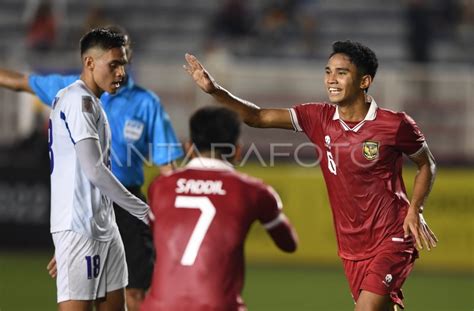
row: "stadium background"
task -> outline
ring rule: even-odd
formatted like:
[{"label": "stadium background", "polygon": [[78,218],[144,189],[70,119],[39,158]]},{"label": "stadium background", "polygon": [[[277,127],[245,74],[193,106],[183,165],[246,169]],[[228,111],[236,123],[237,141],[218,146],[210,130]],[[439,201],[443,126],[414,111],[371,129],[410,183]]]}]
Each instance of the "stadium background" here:
[{"label": "stadium background", "polygon": [[[237,20],[249,27],[226,32],[230,18],[216,18],[226,1],[209,0],[195,1],[161,0],[53,1],[53,9],[58,27],[54,41],[48,49],[36,49],[26,39],[36,1],[0,0],[0,66],[27,72],[76,72],[79,67],[77,43],[81,33],[92,22],[116,22],[129,30],[135,43],[135,53],[132,69],[135,80],[159,94],[181,140],[187,139],[187,117],[198,107],[211,103],[209,97],[200,93],[181,68],[185,51],[195,53],[222,84],[240,96],[266,107],[279,107],[326,98],[322,81],[323,69],[332,41],[348,39],[358,40],[372,47],[379,57],[380,69],[370,92],[382,107],[405,111],[415,119],[425,133],[439,164],[437,181],[426,207],[426,217],[441,242],[430,254],[424,251],[405,287],[407,295],[407,310],[472,310],[474,306],[474,185],[474,140],[471,135],[474,130],[474,12],[472,0],[379,1],[375,0],[288,1],[296,5],[275,9],[276,4],[285,1],[238,1],[248,9]],[[245,294],[250,310],[351,310],[352,303],[336,251],[336,245],[324,182],[303,135],[279,130],[256,130],[245,127],[243,136],[248,158],[239,169],[259,177],[273,185],[282,196],[286,211],[298,230],[301,244],[297,254],[289,255],[279,253],[261,228],[255,225],[250,234],[246,249],[249,264]],[[49,175],[44,122],[49,113],[34,97],[0,89],[0,310],[54,310],[55,288],[44,269],[53,249],[48,230]],[[409,39],[423,20],[428,15],[428,29],[418,39],[430,53],[423,59],[410,52]],[[410,190],[415,171],[409,165],[404,174]],[[421,16],[410,6],[414,1],[425,4]],[[148,183],[154,168],[147,168]],[[414,15],[418,24],[408,17]]]}]

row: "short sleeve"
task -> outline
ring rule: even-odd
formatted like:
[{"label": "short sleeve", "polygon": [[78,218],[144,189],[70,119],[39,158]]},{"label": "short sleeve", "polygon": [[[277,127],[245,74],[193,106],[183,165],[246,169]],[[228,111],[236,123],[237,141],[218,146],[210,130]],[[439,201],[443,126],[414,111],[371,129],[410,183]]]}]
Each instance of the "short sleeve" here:
[{"label": "short sleeve", "polygon": [[77,80],[80,77],[76,75],[72,75],[64,76],[55,74],[47,75],[37,75],[31,74],[28,79],[29,85],[33,91],[40,99],[44,103],[49,106],[52,106],[55,97],[59,90],[63,89]]},{"label": "short sleeve", "polygon": [[277,192],[270,186],[264,186],[260,191],[257,202],[258,206],[259,212],[258,218],[260,222],[266,229],[270,229],[278,225],[281,221],[280,217],[283,205],[281,200]]},{"label": "short sleeve", "polygon": [[304,132],[308,134],[313,133],[315,125],[320,123],[323,104],[315,103],[307,103],[298,105],[297,105],[290,109],[290,114],[294,129],[298,132]]},{"label": "short sleeve", "polygon": [[183,156],[183,151],[181,145],[176,136],[168,115],[160,103],[159,99],[155,97],[153,100],[154,112],[148,123],[150,136],[150,141],[153,145],[153,162],[157,165],[163,165],[171,162]]},{"label": "short sleeve", "polygon": [[98,132],[98,120],[102,117],[100,108],[93,100],[91,96],[71,95],[66,95],[63,100],[65,103],[64,108],[60,113],[60,117],[65,123],[66,129],[68,130],[70,137],[74,144],[84,139],[90,138],[95,139],[99,139]]},{"label": "short sleeve", "polygon": [[398,130],[396,138],[396,148],[402,152],[410,156],[415,154],[423,148],[425,144],[425,138],[413,119],[409,116],[403,113],[403,117]]}]

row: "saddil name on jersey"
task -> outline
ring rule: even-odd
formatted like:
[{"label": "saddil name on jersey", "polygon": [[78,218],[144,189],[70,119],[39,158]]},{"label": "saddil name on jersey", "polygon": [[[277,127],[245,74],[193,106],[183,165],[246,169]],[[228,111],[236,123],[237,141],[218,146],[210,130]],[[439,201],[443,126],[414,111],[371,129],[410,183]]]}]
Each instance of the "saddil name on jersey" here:
[{"label": "saddil name on jersey", "polygon": [[370,107],[364,120],[352,127],[340,118],[337,106],[326,103],[312,103],[297,105],[289,110],[295,131],[304,132],[315,146],[327,187],[337,237],[339,257],[350,260],[360,260],[372,257],[383,247],[392,247],[394,242],[406,242],[404,238],[403,223],[409,207],[409,203],[402,177],[403,154],[414,156],[425,148],[425,138],[413,120],[407,114],[379,108],[372,98]]},{"label": "saddil name on jersey", "polygon": [[107,241],[113,236],[113,231],[116,226],[112,203],[109,198],[102,194],[98,188],[91,184],[81,168],[76,153],[75,144],[84,139],[94,139],[98,140],[102,153],[102,160],[105,166],[110,166],[109,156],[110,152],[110,131],[107,118],[101,106],[100,101],[88,88],[82,80],[78,80],[59,92],[53,103],[49,124],[49,150],[51,165],[51,233],[69,230],[80,233],[96,240]]}]

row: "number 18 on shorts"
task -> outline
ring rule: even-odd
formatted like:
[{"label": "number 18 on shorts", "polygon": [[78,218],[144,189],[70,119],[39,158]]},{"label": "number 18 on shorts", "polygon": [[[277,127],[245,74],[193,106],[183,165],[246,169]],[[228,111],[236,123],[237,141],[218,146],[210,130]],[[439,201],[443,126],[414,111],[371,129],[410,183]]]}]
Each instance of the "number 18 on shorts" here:
[{"label": "number 18 on shorts", "polygon": [[104,297],[107,292],[123,288],[127,285],[128,276],[126,267],[125,256],[122,242],[117,232],[113,239],[109,241],[102,241],[94,240],[73,231],[63,231],[61,232],[53,233],[53,239],[55,246],[55,254],[57,265],[57,302],[72,300],[93,300]]}]

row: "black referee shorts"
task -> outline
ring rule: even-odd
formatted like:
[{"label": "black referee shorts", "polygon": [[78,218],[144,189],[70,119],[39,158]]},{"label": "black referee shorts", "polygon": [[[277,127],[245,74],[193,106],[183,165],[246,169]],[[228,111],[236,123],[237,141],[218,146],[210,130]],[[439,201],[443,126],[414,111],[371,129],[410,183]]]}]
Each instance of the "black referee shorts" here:
[{"label": "black referee shorts", "polygon": [[[127,288],[140,289],[148,289],[150,285],[153,269],[155,255],[154,250],[151,232],[148,226],[138,219],[114,203],[114,209],[117,223],[124,246],[128,270],[129,280]],[[139,198],[145,201],[145,197],[141,192],[140,187],[126,187],[130,192]]]}]

